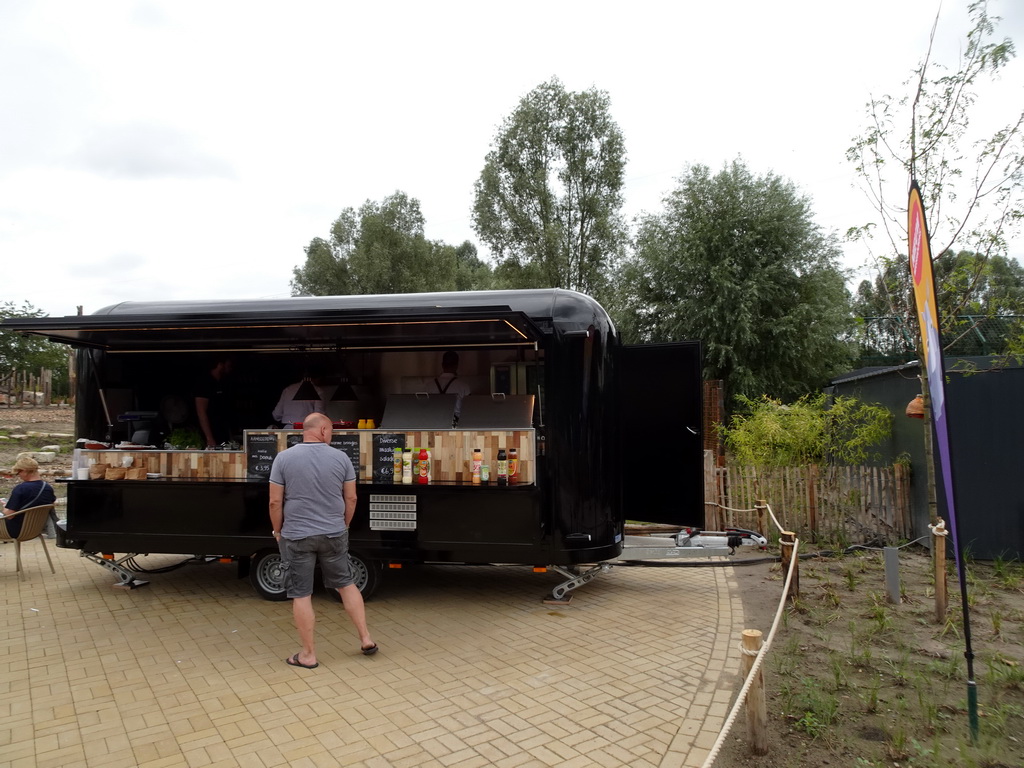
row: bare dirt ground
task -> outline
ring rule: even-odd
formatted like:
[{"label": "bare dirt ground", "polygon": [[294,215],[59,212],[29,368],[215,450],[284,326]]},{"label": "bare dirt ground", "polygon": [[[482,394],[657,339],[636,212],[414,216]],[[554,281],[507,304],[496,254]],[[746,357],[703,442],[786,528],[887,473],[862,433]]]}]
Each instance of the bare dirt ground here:
[{"label": "bare dirt ground", "polygon": [[[901,604],[887,602],[882,552],[867,550],[800,560],[800,598],[787,610],[764,665],[769,721],[769,754],[752,756],[742,712],[715,764],[716,768],[796,768],[824,766],[964,766],[980,768],[1024,767],[1024,566],[1020,562],[968,563],[968,598],[980,716],[979,738],[972,744],[967,708],[967,684],[963,622],[958,582],[949,563],[949,608],[942,623],[936,621],[931,556],[914,545],[900,550]],[[778,564],[737,568],[748,626],[768,634],[785,578]]]}]

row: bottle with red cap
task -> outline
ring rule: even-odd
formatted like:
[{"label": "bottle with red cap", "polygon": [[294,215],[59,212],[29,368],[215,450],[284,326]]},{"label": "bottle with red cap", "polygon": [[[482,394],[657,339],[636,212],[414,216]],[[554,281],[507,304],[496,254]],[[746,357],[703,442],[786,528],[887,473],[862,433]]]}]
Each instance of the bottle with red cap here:
[{"label": "bottle with red cap", "polygon": [[427,449],[422,447],[419,452],[418,463],[419,472],[418,479],[418,484],[428,484],[429,481],[430,465]]}]

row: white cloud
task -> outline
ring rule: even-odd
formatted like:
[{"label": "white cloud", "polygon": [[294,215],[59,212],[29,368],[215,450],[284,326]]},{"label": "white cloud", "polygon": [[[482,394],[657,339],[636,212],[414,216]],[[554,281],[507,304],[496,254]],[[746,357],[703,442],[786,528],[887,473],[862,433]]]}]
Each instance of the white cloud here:
[{"label": "white cloud", "polygon": [[71,164],[107,177],[133,179],[184,177],[201,178],[233,178],[234,172],[229,162],[204,152],[195,146],[191,137],[172,128],[162,126],[138,124],[102,127],[94,130],[68,160]]}]

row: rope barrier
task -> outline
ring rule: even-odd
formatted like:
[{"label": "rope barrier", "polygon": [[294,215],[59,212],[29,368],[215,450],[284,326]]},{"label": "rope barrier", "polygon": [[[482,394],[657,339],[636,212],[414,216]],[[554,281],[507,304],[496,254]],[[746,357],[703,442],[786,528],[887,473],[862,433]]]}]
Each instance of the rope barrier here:
[{"label": "rope barrier", "polygon": [[756,512],[759,507],[748,508],[744,509],[728,507],[716,502],[706,501],[704,505],[709,505],[718,507],[727,511],[736,512]]},{"label": "rope barrier", "polygon": [[[798,552],[799,544],[799,539],[794,539],[793,546],[793,556],[790,563],[778,608],[771,628],[768,635],[759,651],[753,652],[741,648],[742,653],[757,656],[729,714],[726,719],[716,741],[701,768],[709,768],[713,765],[724,742],[732,728],[741,706],[745,704],[747,695],[758,673],[779,626],[796,566],[799,560]],[[783,529],[771,510],[770,505],[766,505],[771,518],[782,534]]]},{"label": "rope barrier", "polygon": [[765,507],[769,515],[776,526],[779,530],[780,533],[784,532],[785,530],[774,514],[771,508],[770,504],[765,503]]}]

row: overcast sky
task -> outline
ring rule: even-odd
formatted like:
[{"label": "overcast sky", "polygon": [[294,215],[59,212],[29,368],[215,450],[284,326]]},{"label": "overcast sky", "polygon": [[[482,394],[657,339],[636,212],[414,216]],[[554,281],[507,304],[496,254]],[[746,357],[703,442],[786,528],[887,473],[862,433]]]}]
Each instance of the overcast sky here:
[{"label": "overcast sky", "polygon": [[[871,219],[873,213],[854,183],[843,153],[864,125],[864,104],[872,94],[896,93],[923,53],[939,0],[663,2],[558,2],[405,2],[153,0],[0,0],[0,251],[5,268],[0,301],[30,302],[52,316],[88,312],[122,300],[283,297],[312,237],[325,236],[340,210],[401,190],[421,201],[427,237],[455,244],[477,240],[471,225],[472,188],[500,122],[533,87],[557,75],[571,91],[595,87],[609,92],[613,116],[624,133],[628,155],[625,214],[655,211],[688,164],[705,163],[716,169],[740,155],[755,173],[772,171],[793,181],[813,199],[818,224],[840,232]],[[967,29],[966,0],[944,0],[939,35],[942,59],[951,63]],[[993,0],[992,11],[1004,17],[999,33],[1024,39],[1024,1]],[[1003,79],[1011,114],[1024,103],[1024,68],[1018,59]],[[862,264],[864,254],[849,250],[847,266]]]}]

